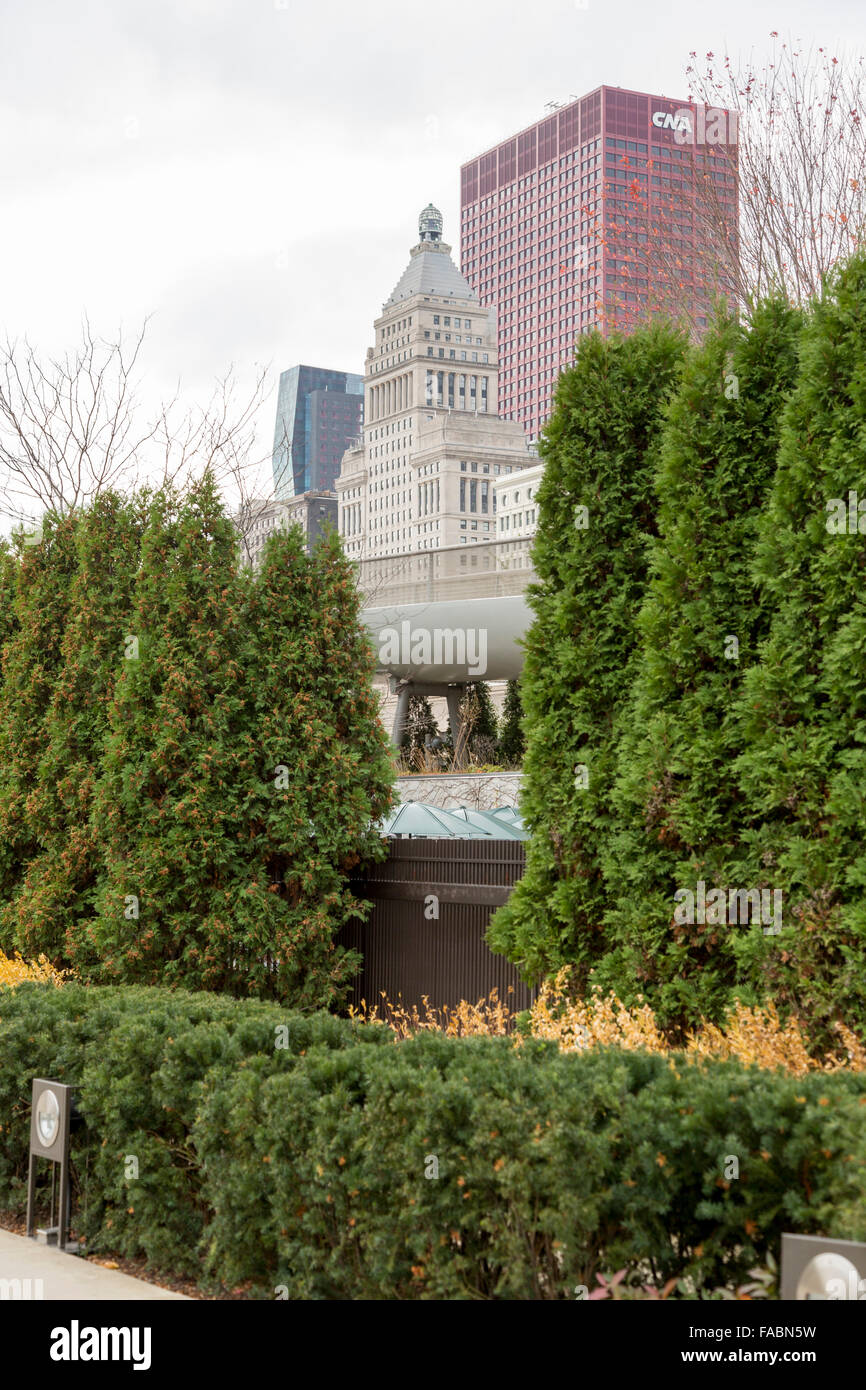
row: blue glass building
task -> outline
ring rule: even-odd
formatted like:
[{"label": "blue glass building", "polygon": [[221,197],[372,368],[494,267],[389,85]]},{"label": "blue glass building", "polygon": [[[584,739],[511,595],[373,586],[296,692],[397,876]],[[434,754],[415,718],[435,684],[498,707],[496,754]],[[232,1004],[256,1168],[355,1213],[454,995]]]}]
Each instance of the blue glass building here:
[{"label": "blue glass building", "polygon": [[299,365],[280,374],[273,453],[273,472],[276,497],[284,499],[310,491],[330,491],[334,488],[343,454],[351,441],[362,432],[364,380],[363,375]]}]

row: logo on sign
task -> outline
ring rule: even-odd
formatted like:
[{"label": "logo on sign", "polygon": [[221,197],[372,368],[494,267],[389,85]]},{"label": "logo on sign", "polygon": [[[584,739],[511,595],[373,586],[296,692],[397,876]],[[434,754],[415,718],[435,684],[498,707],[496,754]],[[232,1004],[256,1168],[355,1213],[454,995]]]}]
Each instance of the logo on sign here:
[{"label": "logo on sign", "polygon": [[692,134],[692,124],[690,115],[684,114],[671,114],[657,111],[652,114],[652,123],[657,128],[683,132]]},{"label": "logo on sign", "polygon": [[672,131],[675,144],[681,145],[736,145],[738,136],[738,120],[736,112],[728,112],[724,109],[698,106],[695,113],[689,108],[681,108],[671,113],[656,111],[652,113],[652,123],[655,129]]}]

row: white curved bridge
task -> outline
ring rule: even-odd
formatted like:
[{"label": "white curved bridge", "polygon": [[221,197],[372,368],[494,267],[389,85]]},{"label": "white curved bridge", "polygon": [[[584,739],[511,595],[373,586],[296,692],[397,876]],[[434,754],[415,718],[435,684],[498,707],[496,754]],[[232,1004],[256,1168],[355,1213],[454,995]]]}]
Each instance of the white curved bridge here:
[{"label": "white curved bridge", "polygon": [[392,738],[399,742],[411,694],[445,696],[453,729],[457,729],[459,700],[466,683],[518,678],[524,661],[520,642],[532,619],[524,591],[533,578],[529,540],[496,542],[416,553],[359,562],[359,585],[365,600],[362,615],[377,655],[377,670],[388,675],[398,698]]}]

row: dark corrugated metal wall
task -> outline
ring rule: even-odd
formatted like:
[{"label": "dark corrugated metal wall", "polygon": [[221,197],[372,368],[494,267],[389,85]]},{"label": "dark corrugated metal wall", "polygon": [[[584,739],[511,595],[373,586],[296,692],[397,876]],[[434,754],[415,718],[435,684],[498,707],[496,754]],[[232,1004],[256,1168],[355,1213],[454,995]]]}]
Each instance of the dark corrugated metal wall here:
[{"label": "dark corrugated metal wall", "polygon": [[[392,840],[388,859],[355,876],[356,894],[372,900],[373,906],[368,922],[352,924],[341,932],[338,943],[360,950],[365,961],[349,1002],[379,1003],[383,991],[390,1002],[421,1006],[424,995],[433,1007],[455,1006],[462,1000],[475,1003],[497,989],[500,999],[515,1011],[529,1007],[535,996],[506,959],[491,952],[484,939],[493,910],[506,901],[526,862],[523,841],[418,839]],[[438,899],[438,919],[430,917],[424,902],[430,894]]]}]

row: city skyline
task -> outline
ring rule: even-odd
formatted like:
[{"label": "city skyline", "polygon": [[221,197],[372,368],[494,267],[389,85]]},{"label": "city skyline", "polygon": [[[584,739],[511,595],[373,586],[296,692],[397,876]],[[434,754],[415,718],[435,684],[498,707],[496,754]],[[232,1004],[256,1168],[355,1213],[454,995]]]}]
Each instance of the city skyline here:
[{"label": "city skyline", "polygon": [[[99,2],[76,14],[51,0],[36,11],[16,9],[6,15],[0,114],[8,192],[0,243],[6,270],[2,327],[12,338],[26,336],[45,353],[61,354],[76,342],[84,313],[99,334],[133,331],[152,314],[141,363],[146,403],[176,393],[199,403],[232,362],[247,380],[256,363],[269,364],[272,392],[261,413],[262,453],[270,447],[279,372],[294,363],[317,363],[360,373],[379,290],[408,242],[416,209],[433,200],[451,229],[459,227],[459,169],[468,159],[545,116],[545,106],[604,84],[685,97],[688,51],[722,50],[728,34],[733,52],[769,53],[780,18],[777,5],[739,1],[727,10],[723,32],[714,11],[702,16],[680,2],[655,16],[651,29],[628,22],[646,11],[634,4],[615,8],[553,0],[523,25],[504,24],[501,7],[483,0],[471,9],[443,0],[437,33],[454,35],[447,54],[425,34],[424,11],[386,0],[376,22],[337,0],[314,12],[281,1],[243,12],[226,0],[113,7]],[[805,43],[862,42],[866,18],[853,0],[831,0],[818,17],[805,3],[787,7],[782,22]],[[19,56],[39,51],[41,83],[33,85]],[[371,96],[387,72],[383,98]]]}]

